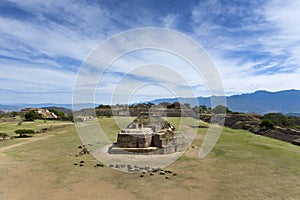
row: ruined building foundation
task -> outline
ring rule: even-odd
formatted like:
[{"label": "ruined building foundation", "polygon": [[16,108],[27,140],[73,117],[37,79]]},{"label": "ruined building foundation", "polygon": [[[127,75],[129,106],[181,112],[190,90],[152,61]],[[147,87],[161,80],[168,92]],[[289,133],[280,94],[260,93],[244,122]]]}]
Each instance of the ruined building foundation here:
[{"label": "ruined building foundation", "polygon": [[179,134],[175,132],[175,127],[165,120],[160,116],[156,114],[150,114],[147,112],[140,114],[132,123],[128,125],[126,129],[122,129],[118,134],[117,138],[117,142],[112,145],[109,149],[108,152],[112,154],[131,154],[129,153],[138,154],[166,154],[183,151],[187,148],[188,144],[185,141],[184,136]]}]

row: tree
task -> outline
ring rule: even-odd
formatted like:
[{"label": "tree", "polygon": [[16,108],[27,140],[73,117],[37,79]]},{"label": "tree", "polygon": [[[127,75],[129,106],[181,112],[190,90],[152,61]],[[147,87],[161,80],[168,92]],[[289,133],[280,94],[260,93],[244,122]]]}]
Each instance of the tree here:
[{"label": "tree", "polygon": [[206,112],[208,109],[206,105],[200,105],[199,108],[199,112],[202,113]]},{"label": "tree", "polygon": [[51,109],[48,110],[53,113],[57,116],[60,117],[64,117],[65,115],[65,113],[57,110]]},{"label": "tree", "polygon": [[17,129],[19,130],[15,130],[15,133],[20,135],[20,137],[28,137],[28,134],[34,134],[35,132],[33,130],[29,129]]},{"label": "tree", "polygon": [[170,105],[166,107],[169,109],[180,109],[180,103],[179,102],[175,102]]},{"label": "tree", "polygon": [[111,109],[111,106],[109,105],[100,104],[100,105],[95,108],[97,109]]},{"label": "tree", "polygon": [[214,114],[224,114],[232,112],[228,109],[228,107],[221,105],[216,106],[212,111]]},{"label": "tree", "polygon": [[284,115],[280,113],[267,113],[269,114],[265,114],[263,118],[264,119],[270,120],[272,122],[276,125],[278,126],[287,127],[291,125],[291,120],[289,120],[289,118]]},{"label": "tree", "polygon": [[275,127],[274,123],[271,121],[267,119],[263,119],[260,124],[260,127],[266,129],[274,129]]},{"label": "tree", "polygon": [[14,117],[18,115],[18,112],[14,111],[10,113],[11,117]]},{"label": "tree", "polygon": [[4,141],[8,135],[7,133],[2,132],[1,131],[0,136]]},{"label": "tree", "polygon": [[166,108],[172,104],[168,102],[162,102],[158,104],[160,107]]},{"label": "tree", "polygon": [[29,112],[25,114],[25,119],[28,121],[33,121],[37,119],[37,115],[35,111],[32,110],[30,111]]}]

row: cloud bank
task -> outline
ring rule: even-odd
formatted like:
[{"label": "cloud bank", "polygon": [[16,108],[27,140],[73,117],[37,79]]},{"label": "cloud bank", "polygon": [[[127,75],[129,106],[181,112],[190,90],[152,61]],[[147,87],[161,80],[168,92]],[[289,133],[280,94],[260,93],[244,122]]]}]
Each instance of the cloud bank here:
[{"label": "cloud bank", "polygon": [[[0,103],[15,103],[19,102],[30,103],[52,102],[57,103],[71,103],[73,86],[77,73],[88,54],[101,42],[114,34],[134,28],[149,27],[156,27],[169,28],[182,32],[201,44],[214,62],[223,80],[224,87],[227,94],[234,94],[252,92],[256,90],[266,90],[275,91],[289,89],[300,89],[300,29],[298,25],[300,18],[300,4],[298,0],[282,1],[278,0],[270,1],[159,1],[70,1],[40,1],[36,0],[12,1],[0,1],[0,96]],[[99,98],[95,99],[100,103],[108,103],[109,99],[105,94],[109,96],[111,90],[121,77],[133,67],[143,63],[158,63],[171,66],[179,73],[188,69],[187,64],[179,58],[164,52],[154,51],[140,51],[122,57],[112,65],[106,75],[104,85],[99,85],[97,91]],[[197,95],[209,96],[205,83],[192,73],[185,73],[188,84],[172,80],[168,83],[175,87],[185,89],[191,86]],[[130,84],[147,80],[154,83],[159,83],[159,73],[144,73],[133,71],[128,76],[132,81],[125,82]],[[159,97],[160,91],[156,86],[152,88],[148,86],[138,91],[137,100],[146,100]],[[165,97],[172,97],[166,91]],[[126,90],[126,84],[122,86]]]}]

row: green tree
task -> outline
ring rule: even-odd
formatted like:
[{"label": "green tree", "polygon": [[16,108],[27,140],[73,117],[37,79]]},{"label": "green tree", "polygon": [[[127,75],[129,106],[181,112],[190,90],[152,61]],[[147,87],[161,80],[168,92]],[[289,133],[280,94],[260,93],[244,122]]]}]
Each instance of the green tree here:
[{"label": "green tree", "polygon": [[53,113],[57,116],[60,117],[64,117],[65,115],[65,113],[63,112],[52,109],[49,109],[49,111]]},{"label": "green tree", "polygon": [[260,127],[266,129],[274,129],[275,127],[274,123],[271,121],[267,119],[263,119],[260,124]]},{"label": "green tree", "polygon": [[221,105],[216,106],[212,111],[214,114],[223,114],[229,113],[233,112],[229,110],[228,107]]},{"label": "green tree", "polygon": [[18,115],[18,112],[14,111],[10,113],[11,117],[14,117]]},{"label": "green tree", "polygon": [[30,111],[29,112],[24,115],[26,116],[24,116],[27,121],[33,121],[37,119],[37,115],[35,111],[32,110]]},{"label": "green tree", "polygon": [[206,105],[200,105],[199,108],[199,112],[202,113],[207,111],[208,109]]},{"label": "green tree", "polygon": [[280,113],[269,113],[264,115],[263,119],[265,119],[269,120],[275,124],[275,125],[284,127],[288,127],[292,124],[292,120],[288,120],[290,119],[286,116]]},{"label": "green tree", "polygon": [[30,134],[34,134],[35,132],[33,130],[29,129],[17,129],[19,130],[15,130],[15,133],[20,135],[20,137],[27,137],[29,133]]},{"label": "green tree", "polygon": [[170,105],[166,107],[169,109],[180,109],[181,106],[179,102],[175,102]]}]

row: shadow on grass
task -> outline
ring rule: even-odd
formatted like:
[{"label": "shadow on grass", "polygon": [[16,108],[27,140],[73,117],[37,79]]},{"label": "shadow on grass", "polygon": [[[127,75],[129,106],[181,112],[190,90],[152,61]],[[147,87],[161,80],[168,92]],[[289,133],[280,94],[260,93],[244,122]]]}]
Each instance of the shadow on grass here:
[{"label": "shadow on grass", "polygon": [[23,135],[21,136],[13,136],[10,138],[30,138],[34,136],[29,135]]},{"label": "shadow on grass", "polygon": [[210,128],[208,126],[200,125],[196,126],[189,126],[192,128]]}]

